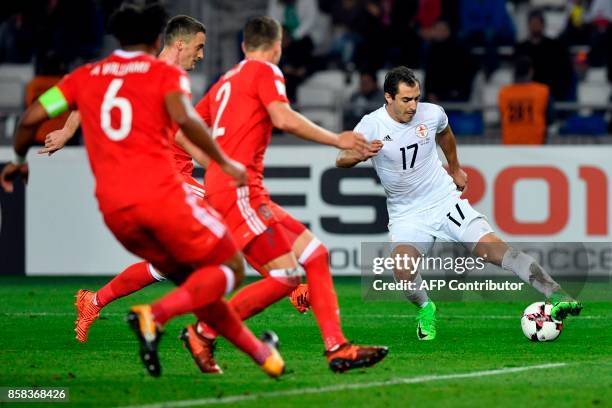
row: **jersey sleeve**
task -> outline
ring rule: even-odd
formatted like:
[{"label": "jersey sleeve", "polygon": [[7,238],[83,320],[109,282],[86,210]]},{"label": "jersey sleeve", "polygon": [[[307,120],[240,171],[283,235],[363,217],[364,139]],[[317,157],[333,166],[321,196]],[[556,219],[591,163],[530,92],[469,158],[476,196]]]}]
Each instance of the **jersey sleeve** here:
[{"label": "jersey sleeve", "polygon": [[178,91],[182,93],[191,98],[191,86],[189,78],[185,71],[173,66],[167,65],[164,73],[163,73],[160,91],[164,96],[168,94],[173,92]]},{"label": "jersey sleeve", "polygon": [[439,109],[438,122],[437,120],[436,134],[438,134],[445,130],[448,126],[449,125],[448,118],[443,108],[439,106],[436,107]]},{"label": "jersey sleeve", "polygon": [[195,107],[195,110],[204,121],[208,127],[212,127],[212,119],[209,100],[210,100],[210,92],[208,92],[198,103]]},{"label": "jersey sleeve", "polygon": [[264,106],[267,106],[271,103],[276,101],[283,102],[288,102],[286,94],[285,81],[281,70],[276,65],[266,64],[261,66],[258,73],[256,83],[256,91],[259,98]]},{"label": "jersey sleeve", "polygon": [[372,120],[366,115],[359,122],[354,129],[354,131],[363,135],[368,142],[371,142],[377,139],[376,133],[376,129]]},{"label": "jersey sleeve", "polygon": [[79,89],[78,78],[80,70],[78,69],[64,76],[60,82],[42,94],[38,99],[50,118],[53,118],[76,106],[76,100],[77,90]]}]

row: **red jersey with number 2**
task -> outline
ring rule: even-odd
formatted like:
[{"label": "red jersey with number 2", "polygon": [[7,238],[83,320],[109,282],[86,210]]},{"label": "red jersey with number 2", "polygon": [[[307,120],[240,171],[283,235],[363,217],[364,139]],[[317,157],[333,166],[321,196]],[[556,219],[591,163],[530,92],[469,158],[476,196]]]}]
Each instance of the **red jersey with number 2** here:
[{"label": "red jersey with number 2", "polygon": [[[220,78],[195,108],[212,130],[212,136],[227,155],[243,164],[247,168],[248,182],[251,197],[267,193],[263,186],[263,162],[266,149],[270,141],[273,125],[266,108],[272,102],[288,102],[283,74],[276,65],[258,60],[248,59],[242,61]],[[234,179],[222,172],[217,163],[211,162],[205,176],[206,194],[210,196],[229,190],[235,191]]]},{"label": "red jersey with number 2", "polygon": [[58,86],[71,108],[80,110],[85,143],[96,182],[96,194],[101,210],[105,213],[145,202],[154,202],[158,197],[163,197],[183,182],[177,172],[168,136],[172,128],[172,122],[166,109],[164,99],[167,94],[178,91],[190,95],[188,76],[183,70],[146,54],[117,51],[108,57],[98,62],[80,67],[65,77]]}]

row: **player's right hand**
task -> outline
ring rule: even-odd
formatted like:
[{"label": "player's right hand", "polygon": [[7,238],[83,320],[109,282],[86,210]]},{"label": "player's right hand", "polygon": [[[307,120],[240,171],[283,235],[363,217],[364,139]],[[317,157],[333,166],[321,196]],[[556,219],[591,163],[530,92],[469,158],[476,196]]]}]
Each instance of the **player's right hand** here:
[{"label": "player's right hand", "polygon": [[383,147],[384,145],[382,141],[378,140],[375,140],[368,145],[368,150],[365,156],[366,160],[370,158],[375,157],[378,153]]},{"label": "player's right hand", "polygon": [[18,174],[26,185],[28,180],[29,174],[29,168],[27,163],[20,165],[13,163],[8,163],[2,170],[0,174],[0,183],[4,191],[11,194],[14,190],[14,181]]},{"label": "player's right hand", "polygon": [[458,191],[465,193],[467,189],[467,184],[468,180],[467,175],[461,168],[459,168],[454,172],[449,173],[453,180],[456,186]]},{"label": "player's right hand", "polygon": [[353,150],[364,156],[368,153],[369,149],[369,145],[363,135],[359,133],[351,131],[346,131],[339,134],[338,139],[336,147],[343,150]]},{"label": "player's right hand", "polygon": [[220,166],[223,172],[229,175],[235,179],[235,186],[241,186],[246,185],[247,181],[247,174],[245,166],[239,162],[228,158],[226,162]]},{"label": "player's right hand", "polygon": [[45,147],[38,150],[38,154],[46,154],[51,155],[57,151],[63,148],[67,142],[70,138],[70,135],[63,129],[56,130],[46,135],[45,140]]}]

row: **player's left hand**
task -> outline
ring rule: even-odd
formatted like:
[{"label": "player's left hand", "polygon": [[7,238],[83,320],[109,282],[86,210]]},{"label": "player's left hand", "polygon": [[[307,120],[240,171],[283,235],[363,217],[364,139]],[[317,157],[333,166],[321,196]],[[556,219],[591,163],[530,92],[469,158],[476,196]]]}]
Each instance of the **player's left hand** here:
[{"label": "player's left hand", "polygon": [[464,194],[467,189],[467,184],[468,180],[467,175],[461,168],[458,168],[457,170],[451,173],[449,173],[453,180],[456,185],[458,191],[460,191]]},{"label": "player's left hand", "polygon": [[18,165],[14,163],[8,163],[2,170],[0,174],[0,183],[4,191],[11,194],[14,190],[14,181],[17,176],[20,176],[25,185],[27,183],[29,175],[29,168],[27,163],[22,164]]},{"label": "player's left hand", "polygon": [[38,154],[47,154],[50,156],[57,151],[63,148],[71,136],[68,132],[63,129],[59,129],[51,132],[45,137],[45,147],[38,150]]},{"label": "player's left hand", "polygon": [[220,166],[223,172],[229,175],[235,179],[236,186],[241,186],[246,185],[247,181],[247,174],[245,166],[239,162],[228,158],[225,164]]}]

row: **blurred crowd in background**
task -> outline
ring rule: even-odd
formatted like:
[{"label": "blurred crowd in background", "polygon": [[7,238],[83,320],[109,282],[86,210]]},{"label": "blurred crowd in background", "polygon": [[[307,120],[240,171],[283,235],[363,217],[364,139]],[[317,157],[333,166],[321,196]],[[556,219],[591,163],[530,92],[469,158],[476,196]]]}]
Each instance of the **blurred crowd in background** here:
[{"label": "blurred crowd in background", "polygon": [[[249,3],[251,15],[268,14],[279,20],[284,27],[282,69],[286,79],[289,98],[294,102],[315,105],[321,97],[316,95],[300,97],[300,88],[309,83],[316,83],[317,73],[324,73],[341,87],[342,127],[352,127],[363,114],[381,105],[383,100],[381,71],[394,66],[405,65],[418,71],[422,80],[423,100],[450,105],[449,113],[459,125],[464,121],[466,134],[478,134],[483,121],[488,124],[484,105],[500,101],[481,97],[485,84],[496,84],[495,93],[514,82],[533,81],[548,86],[548,107],[560,102],[586,103],[601,99],[600,87],[605,87],[604,106],[592,108],[587,116],[596,118],[597,123],[584,121],[585,133],[589,133],[589,127],[598,126],[598,133],[610,133],[609,89],[612,79],[612,0],[260,0],[236,1],[243,7]],[[104,29],[109,16],[122,0],[24,0],[2,5],[0,29],[0,63],[33,64],[35,75],[58,77],[79,64],[99,57],[110,49]],[[547,124],[552,115],[567,121],[577,109],[555,112],[547,108]],[[456,104],[478,103],[476,126],[468,120],[473,112]],[[597,85],[585,88],[587,93],[581,97],[579,85],[585,80]],[[550,15],[555,17],[555,36],[549,35]],[[205,74],[211,79],[229,67],[225,66]],[[213,7],[228,7],[229,1],[209,1]],[[217,22],[196,14],[210,29]],[[235,30],[237,49],[240,39],[239,29]],[[582,133],[580,126],[568,133]],[[501,81],[499,72],[507,73]]]}]

